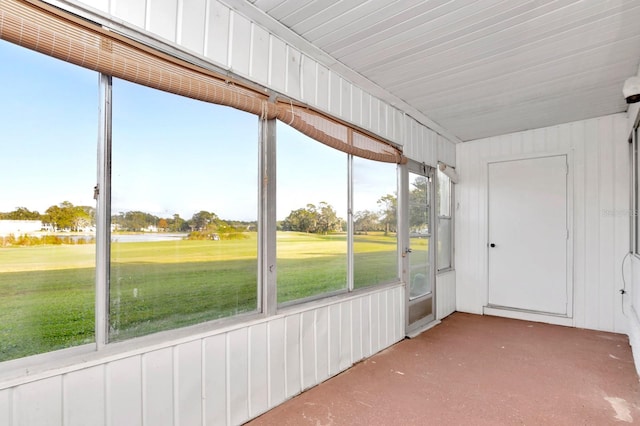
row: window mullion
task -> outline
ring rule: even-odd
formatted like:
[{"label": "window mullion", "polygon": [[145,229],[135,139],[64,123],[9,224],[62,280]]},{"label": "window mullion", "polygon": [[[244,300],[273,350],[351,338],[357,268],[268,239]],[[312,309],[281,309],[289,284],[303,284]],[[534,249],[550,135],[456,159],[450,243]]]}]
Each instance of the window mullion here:
[{"label": "window mullion", "polygon": [[95,196],[97,202],[96,213],[96,283],[95,306],[95,337],[98,350],[105,346],[108,340],[109,314],[109,285],[110,263],[110,226],[111,192],[110,182],[111,170],[111,152],[112,96],[112,78],[104,74],[100,74],[99,122],[97,163],[97,181]]},{"label": "window mullion", "polygon": [[347,180],[347,287],[349,292],[353,291],[354,287],[354,235],[353,212],[353,155],[348,155]]},{"label": "window mullion", "polygon": [[277,295],[276,246],[276,140],[276,119],[261,120],[260,127],[259,199],[260,206],[258,234],[259,238],[259,249],[258,258],[260,263],[259,270],[258,290],[259,304],[264,314],[269,315],[275,314],[277,309]]}]

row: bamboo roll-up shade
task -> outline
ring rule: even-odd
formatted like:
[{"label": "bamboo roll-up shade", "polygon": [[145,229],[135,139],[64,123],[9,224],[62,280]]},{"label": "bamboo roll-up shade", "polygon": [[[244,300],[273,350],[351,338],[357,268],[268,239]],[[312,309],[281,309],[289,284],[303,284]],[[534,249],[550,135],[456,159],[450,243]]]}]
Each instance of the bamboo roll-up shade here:
[{"label": "bamboo roll-up shade", "polygon": [[135,83],[195,99],[229,106],[237,109],[266,117],[275,117],[275,107],[266,102],[267,95],[227,82],[224,76],[217,76],[178,59],[161,53],[119,35],[112,33],[97,25],[56,10],[46,5],[34,5],[30,1],[10,0],[0,0],[0,38],[13,43],[80,66]]},{"label": "bamboo roll-up shade", "polygon": [[277,105],[277,118],[304,134],[327,145],[344,152],[360,157],[377,161],[404,164],[407,160],[398,149],[380,140],[367,135],[324,115],[303,107],[280,101]]},{"label": "bamboo roll-up shade", "polygon": [[329,117],[309,109],[282,102],[277,103],[268,102],[267,94],[228,81],[226,77],[163,53],[90,22],[35,0],[0,0],[0,38],[13,43],[85,68],[142,85],[198,100],[227,106],[258,115],[267,119],[277,118],[310,137],[341,151],[364,158],[386,162],[405,163],[406,159],[399,150],[383,141],[367,135]]}]

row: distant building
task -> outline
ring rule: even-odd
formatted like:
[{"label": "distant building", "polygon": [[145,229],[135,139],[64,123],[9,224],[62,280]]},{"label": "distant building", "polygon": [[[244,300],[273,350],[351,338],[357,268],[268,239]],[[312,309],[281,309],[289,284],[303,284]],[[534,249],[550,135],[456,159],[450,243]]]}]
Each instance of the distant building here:
[{"label": "distant building", "polygon": [[154,233],[158,232],[158,227],[153,225],[150,225],[146,227],[141,229],[142,232],[147,232]]},{"label": "distant building", "polygon": [[43,225],[42,221],[38,220],[0,220],[0,236],[16,235],[26,235],[34,233],[43,230]]}]

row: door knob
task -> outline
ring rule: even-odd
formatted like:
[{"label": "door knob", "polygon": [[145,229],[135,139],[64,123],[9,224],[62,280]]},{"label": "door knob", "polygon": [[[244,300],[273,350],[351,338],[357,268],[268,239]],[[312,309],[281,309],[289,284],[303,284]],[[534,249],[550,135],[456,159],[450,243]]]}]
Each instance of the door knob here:
[{"label": "door knob", "polygon": [[490,246],[492,248],[496,247],[496,244],[495,243],[491,243]]}]

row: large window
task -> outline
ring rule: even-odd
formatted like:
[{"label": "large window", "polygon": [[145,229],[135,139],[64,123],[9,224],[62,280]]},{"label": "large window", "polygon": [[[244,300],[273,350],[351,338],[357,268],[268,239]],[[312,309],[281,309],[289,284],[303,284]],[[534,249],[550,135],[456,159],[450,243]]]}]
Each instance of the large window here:
[{"label": "large window", "polygon": [[437,174],[438,217],[437,250],[437,265],[438,271],[447,270],[453,268],[453,246],[452,242],[453,236],[452,201],[452,183],[450,178],[444,173],[438,169]]},{"label": "large window", "polygon": [[277,291],[279,303],[308,298],[347,289],[347,155],[317,142],[288,126],[278,122],[277,129],[278,140],[277,157],[277,217],[278,221],[277,246]]},{"label": "large window", "polygon": [[258,117],[230,108],[196,101],[119,80],[113,80],[113,145],[111,235],[110,338],[116,340],[257,310],[257,196]]},{"label": "large window", "polygon": [[95,253],[95,203],[93,196],[96,174],[96,154],[98,74],[0,41],[0,94],[0,117],[2,165],[0,177],[0,361],[51,351],[94,341]]},{"label": "large window", "polygon": [[397,166],[394,164],[377,162],[353,157],[353,214],[354,241],[353,245],[354,257],[354,289],[398,280],[397,255]]},{"label": "large window", "polygon": [[[93,350],[114,342],[241,314],[275,311],[280,306],[399,280],[398,255],[397,164],[406,160],[396,148],[320,113],[282,102],[268,102],[264,92],[238,86],[178,60],[151,55],[137,46],[77,22],[73,23],[46,13],[37,20],[5,20],[1,37],[104,73],[91,71],[0,41],[0,66],[0,121],[3,162],[0,183],[0,362],[84,344],[77,352]],[[23,30],[40,38],[22,37]],[[18,7],[36,13],[27,3]]]}]

